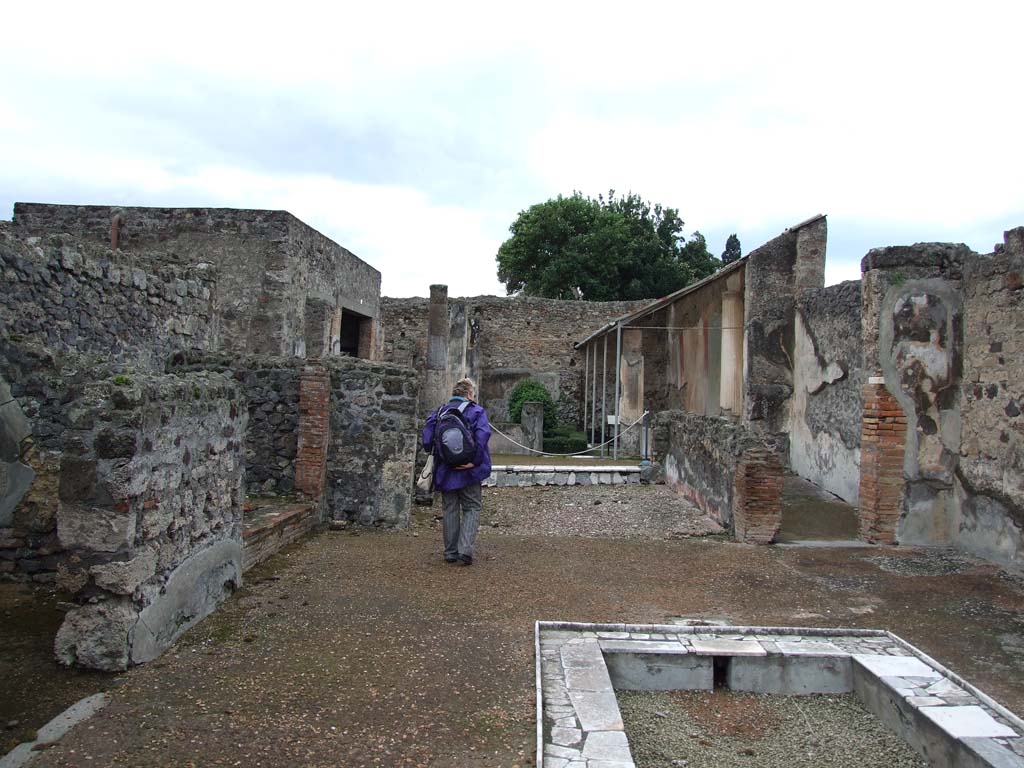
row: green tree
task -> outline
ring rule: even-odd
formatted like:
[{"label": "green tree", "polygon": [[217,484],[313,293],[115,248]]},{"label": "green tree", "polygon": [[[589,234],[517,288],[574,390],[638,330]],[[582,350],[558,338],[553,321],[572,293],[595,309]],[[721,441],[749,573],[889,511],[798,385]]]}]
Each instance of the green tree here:
[{"label": "green tree", "polygon": [[577,192],[568,197],[559,196],[521,212],[510,227],[511,237],[500,246],[497,256],[499,278],[506,286],[507,292],[552,298],[595,300],[629,300],[661,297],[713,273],[721,264],[708,251],[703,237],[696,232],[688,242],[683,235],[684,224],[676,210],[647,202],[633,193],[618,198],[611,190],[607,197],[589,198]]},{"label": "green tree", "polygon": [[741,244],[736,234],[734,233],[727,238],[725,249],[722,254],[721,259],[723,265],[731,263],[741,258],[742,254]]}]

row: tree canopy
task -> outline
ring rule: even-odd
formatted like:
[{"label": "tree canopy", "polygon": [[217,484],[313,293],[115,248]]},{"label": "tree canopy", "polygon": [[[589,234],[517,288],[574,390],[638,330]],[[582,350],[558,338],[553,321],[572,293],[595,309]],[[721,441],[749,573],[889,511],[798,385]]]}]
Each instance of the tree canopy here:
[{"label": "tree canopy", "polygon": [[731,263],[741,258],[742,254],[741,245],[738,236],[734,233],[727,238],[725,249],[722,254],[721,259],[723,265]]},{"label": "tree canopy", "polygon": [[506,286],[507,292],[551,298],[604,301],[658,298],[713,273],[722,264],[708,252],[704,238],[696,231],[688,241],[683,235],[684,223],[676,210],[647,202],[633,192],[620,198],[611,190],[607,197],[589,198],[577,192],[568,197],[560,196],[522,211],[510,227],[511,237],[500,246],[497,256],[499,278]]}]

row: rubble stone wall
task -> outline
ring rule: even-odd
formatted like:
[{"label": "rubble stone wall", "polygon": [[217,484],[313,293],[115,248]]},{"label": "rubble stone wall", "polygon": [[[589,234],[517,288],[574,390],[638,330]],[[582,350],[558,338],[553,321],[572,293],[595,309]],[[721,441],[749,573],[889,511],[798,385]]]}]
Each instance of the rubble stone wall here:
[{"label": "rubble stone wall", "polygon": [[654,458],[661,463],[666,483],[724,526],[732,530],[739,540],[754,543],[770,543],[781,522],[782,465],[777,453],[760,435],[746,425],[726,419],[676,411],[665,411],[654,417]]},{"label": "rubble stone wall", "polygon": [[1020,563],[1024,556],[1024,372],[1024,227],[1006,233],[1003,247],[990,256],[971,256],[964,265],[964,374],[961,403],[962,441],[957,475],[959,500],[955,522],[961,540],[969,543],[969,548],[1004,561]]},{"label": "rubble stone wall", "polygon": [[333,358],[322,362],[330,376],[330,433],[326,463],[326,476],[324,492],[325,515],[328,520],[347,520],[367,525],[408,526],[413,495],[414,465],[422,425],[418,413],[419,378],[411,368],[350,358]]},{"label": "rubble stone wall", "polygon": [[216,291],[215,270],[171,263],[163,264],[55,234],[25,240],[8,224],[0,225],[0,379],[13,402],[5,406],[0,425],[0,445],[10,439],[8,414],[15,409],[29,436],[18,435],[18,444],[3,452],[6,489],[26,471],[35,475],[23,496],[0,499],[0,574],[51,580],[60,550],[55,528],[57,468],[64,435],[71,417],[69,405],[90,381],[119,373],[162,370],[166,356],[178,350],[209,350],[216,342],[216,323],[212,310],[212,295]]},{"label": "rubble stone wall", "polygon": [[67,553],[59,568],[58,584],[78,605],[66,615],[54,647],[60,662],[105,670],[118,670],[155,658],[186,630],[209,613],[241,583],[244,434],[248,419],[243,392],[231,377],[217,373],[122,376],[89,386],[73,405],[60,468],[58,536]]},{"label": "rubble stone wall", "polygon": [[860,281],[851,281],[828,287],[809,290],[799,296],[796,308],[794,351],[794,387],[789,435],[789,461],[794,472],[852,504],[858,503],[860,473],[862,390],[866,382],[862,361]]},{"label": "rubble stone wall", "polygon": [[[523,297],[480,296],[447,300],[450,325],[448,359],[453,380],[467,375],[477,381],[479,398],[492,421],[507,422],[507,398],[513,387],[523,379],[534,378],[542,382],[559,404],[561,418],[569,423],[582,424],[582,413],[585,352],[572,346],[611,321],[650,302],[602,302],[568,301]],[[409,366],[422,373],[426,369],[429,302],[426,298],[384,298],[382,302],[383,360]],[[609,388],[614,389],[614,379],[609,377]],[[423,402],[425,410],[437,406]]]},{"label": "rubble stone wall", "polygon": [[[323,302],[340,314],[343,308],[377,320],[381,274],[347,250],[285,211],[201,208],[168,208],[54,205],[16,202],[12,227],[24,236],[42,236],[61,231],[91,243],[113,245],[123,251],[167,262],[215,266],[221,276],[213,302],[219,323],[220,348],[238,354],[305,355],[306,340],[312,329],[307,328],[306,301]],[[330,322],[314,311],[309,321]],[[331,327],[335,343],[340,328]],[[334,342],[329,352],[338,352]]]}]

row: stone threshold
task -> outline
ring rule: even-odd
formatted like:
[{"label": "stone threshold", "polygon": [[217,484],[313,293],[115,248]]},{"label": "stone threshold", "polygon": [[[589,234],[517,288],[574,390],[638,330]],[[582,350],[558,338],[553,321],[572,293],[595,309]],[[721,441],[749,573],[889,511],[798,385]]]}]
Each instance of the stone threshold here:
[{"label": "stone threshold", "polygon": [[246,514],[243,526],[243,572],[263,562],[313,528],[316,523],[315,510],[313,505],[307,502],[301,502],[278,506],[262,507]]},{"label": "stone threshold", "polygon": [[612,485],[639,484],[641,480],[641,467],[634,465],[601,466],[597,465],[585,466],[511,465],[494,465],[490,476],[482,484],[486,487],[513,487],[559,485]]},{"label": "stone threshold", "polygon": [[578,623],[539,621],[535,629],[538,768],[635,768],[617,703],[615,690],[712,690],[718,683],[732,690],[787,695],[854,692],[865,707],[927,759],[931,765],[1012,768],[1024,768],[1024,721],[987,695],[894,634],[882,630]]}]

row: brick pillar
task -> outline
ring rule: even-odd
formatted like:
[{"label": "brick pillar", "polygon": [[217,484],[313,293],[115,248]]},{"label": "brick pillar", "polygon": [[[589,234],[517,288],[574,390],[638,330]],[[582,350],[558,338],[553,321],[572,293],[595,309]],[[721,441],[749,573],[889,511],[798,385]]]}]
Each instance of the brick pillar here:
[{"label": "brick pillar", "polygon": [[735,537],[740,542],[759,544],[770,544],[781,526],[782,508],[783,469],[778,456],[766,449],[747,450],[741,458],[737,467],[734,484],[733,517]]},{"label": "brick pillar", "polygon": [[899,506],[905,482],[903,469],[906,432],[906,418],[900,405],[884,384],[882,377],[870,377],[863,389],[863,405],[859,502],[859,534],[866,541],[890,544],[896,543],[896,530],[900,512]]},{"label": "brick pillar", "polygon": [[318,503],[322,500],[325,478],[327,452],[330,436],[330,375],[325,369],[315,366],[307,366],[302,370],[299,389],[299,424],[298,428],[295,488]]}]

